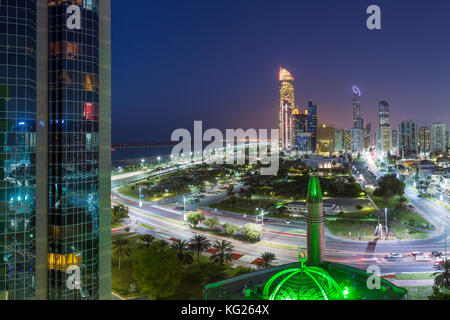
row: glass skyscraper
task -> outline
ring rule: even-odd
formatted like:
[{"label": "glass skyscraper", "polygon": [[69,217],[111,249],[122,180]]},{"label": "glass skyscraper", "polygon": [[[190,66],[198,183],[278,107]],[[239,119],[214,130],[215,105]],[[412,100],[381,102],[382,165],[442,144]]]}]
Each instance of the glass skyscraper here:
[{"label": "glass skyscraper", "polygon": [[318,109],[317,105],[314,105],[313,101],[309,100],[308,106],[306,107],[308,126],[308,131],[311,135],[311,147],[313,152],[317,152],[317,141],[318,119]]},{"label": "glass skyscraper", "polygon": [[108,299],[111,293],[110,272],[110,0],[7,0],[0,2],[0,131],[2,142],[0,184],[0,299],[58,299],[63,300]]}]

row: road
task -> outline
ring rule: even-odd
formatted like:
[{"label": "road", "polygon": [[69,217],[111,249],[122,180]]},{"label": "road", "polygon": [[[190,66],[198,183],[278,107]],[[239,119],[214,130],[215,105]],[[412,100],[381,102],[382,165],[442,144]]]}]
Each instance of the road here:
[{"label": "road", "polygon": [[[325,255],[327,260],[349,265],[365,270],[369,265],[373,265],[375,261],[364,261],[363,257],[376,257],[379,261],[375,263],[380,267],[382,273],[419,272],[428,272],[433,270],[432,262],[417,262],[407,255],[413,251],[430,252],[434,250],[444,250],[444,236],[440,235],[429,239],[423,240],[395,242],[388,241],[380,242],[371,242],[351,241],[334,238],[327,233]],[[155,230],[147,231],[152,233],[156,236],[167,240],[173,238],[184,240],[189,240],[192,236],[202,232],[192,229],[184,223],[184,214],[174,210],[151,203],[144,202],[141,209],[137,201],[122,196],[115,191],[118,201],[127,205],[130,209],[130,216],[140,222],[155,228]],[[265,223],[262,240],[295,246],[303,248],[307,245],[304,236],[294,233],[302,226],[288,226],[275,223]],[[297,251],[261,246],[227,238],[225,239],[233,243],[236,252],[257,258],[262,253],[268,251],[275,253],[278,259],[278,263],[282,264],[297,261]],[[241,225],[254,220],[218,216],[222,224],[228,222]],[[381,258],[391,252],[397,252],[405,256],[398,262],[388,262]],[[206,236],[212,240],[220,240],[225,238],[210,234]]]}]

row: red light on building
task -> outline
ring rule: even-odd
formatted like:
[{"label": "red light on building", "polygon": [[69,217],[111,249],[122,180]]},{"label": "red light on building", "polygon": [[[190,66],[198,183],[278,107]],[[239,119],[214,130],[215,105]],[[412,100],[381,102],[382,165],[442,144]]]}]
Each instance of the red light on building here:
[{"label": "red light on building", "polygon": [[98,116],[99,112],[98,109],[98,104],[92,103],[84,103],[84,107],[83,116],[86,120],[94,121],[98,121]]}]

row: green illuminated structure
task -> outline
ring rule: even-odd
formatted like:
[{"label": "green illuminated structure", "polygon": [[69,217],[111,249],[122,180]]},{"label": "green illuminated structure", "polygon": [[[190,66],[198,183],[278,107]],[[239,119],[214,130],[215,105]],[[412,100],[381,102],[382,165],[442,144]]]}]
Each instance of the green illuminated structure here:
[{"label": "green illuminated structure", "polygon": [[[323,197],[321,191],[319,176],[312,176],[308,184],[307,211],[305,218],[307,225],[307,256],[300,252],[300,264],[294,263],[274,267],[243,275],[205,286],[204,295],[205,300],[398,300],[407,298],[407,291],[394,285],[388,281],[353,267],[329,262],[323,260],[323,254],[325,246],[324,233],[324,226],[325,218],[323,210]],[[369,289],[368,284],[375,276],[381,285],[376,289]]]},{"label": "green illuminated structure", "polygon": [[299,256],[301,264],[300,268],[287,269],[275,274],[266,284],[263,291],[263,296],[268,300],[340,300],[344,298],[341,288],[333,278],[323,269],[319,267],[311,267],[304,264],[306,258],[301,252]]}]

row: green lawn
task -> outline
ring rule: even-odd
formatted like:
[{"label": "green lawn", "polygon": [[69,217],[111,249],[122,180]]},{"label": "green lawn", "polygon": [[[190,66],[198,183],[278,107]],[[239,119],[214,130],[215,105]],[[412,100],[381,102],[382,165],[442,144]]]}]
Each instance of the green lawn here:
[{"label": "green lawn", "polygon": [[431,286],[421,286],[417,287],[405,287],[405,288],[408,292],[408,300],[429,300],[428,297],[433,293],[432,288]]},{"label": "green lawn", "polygon": [[399,273],[401,274],[396,274],[395,277],[396,280],[426,280],[433,279],[432,274],[433,273]]}]

